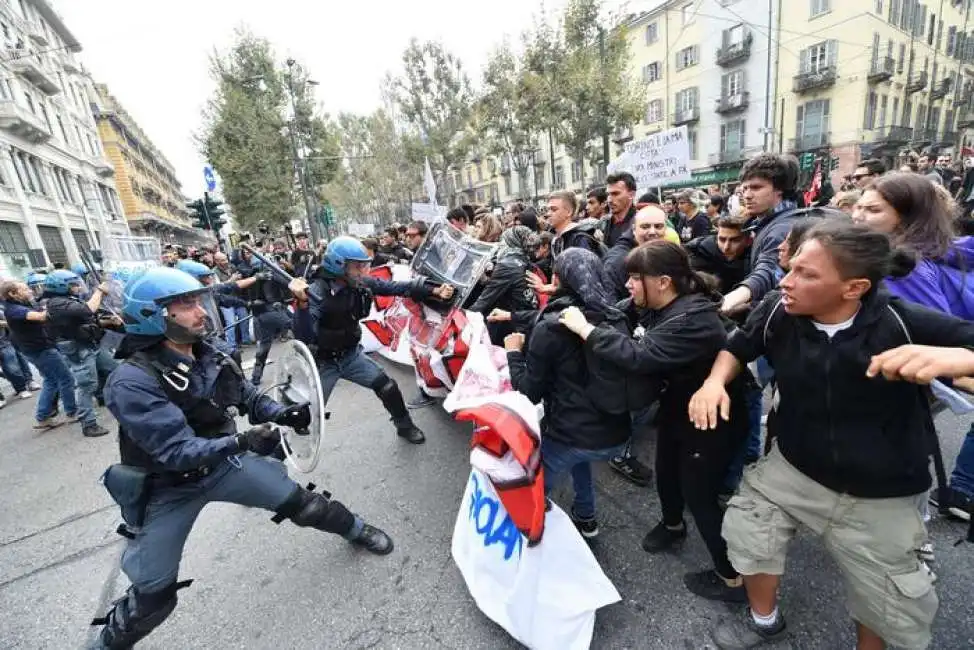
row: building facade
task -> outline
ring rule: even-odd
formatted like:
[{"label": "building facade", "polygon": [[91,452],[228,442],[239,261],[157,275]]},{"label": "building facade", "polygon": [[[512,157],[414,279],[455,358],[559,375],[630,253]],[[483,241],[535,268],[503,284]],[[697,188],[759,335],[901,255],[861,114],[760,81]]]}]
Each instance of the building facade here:
[{"label": "building facade", "polygon": [[792,90],[780,96],[777,127],[782,136],[778,149],[796,154],[829,152],[838,162],[835,177],[851,173],[859,161],[873,157],[883,159],[892,167],[903,152],[920,153],[929,149],[958,151],[972,122],[972,95],[974,88],[974,32],[970,0],[872,0],[866,4],[832,0],[812,0],[808,2],[785,2],[778,34],[778,86]]},{"label": "building facade", "polygon": [[193,244],[209,241],[204,233],[192,227],[186,206],[187,200],[183,195],[173,167],[104,84],[96,84],[97,97],[93,107],[99,134],[107,156],[114,167],[116,184],[124,213],[133,234],[158,237],[162,242]]},{"label": "building facade", "polygon": [[106,238],[129,233],[113,182],[114,167],[105,159],[90,107],[94,86],[76,58],[81,46],[46,0],[0,0],[0,31],[3,54],[0,58],[0,276],[22,278],[34,268],[77,263],[80,249],[100,248]]}]

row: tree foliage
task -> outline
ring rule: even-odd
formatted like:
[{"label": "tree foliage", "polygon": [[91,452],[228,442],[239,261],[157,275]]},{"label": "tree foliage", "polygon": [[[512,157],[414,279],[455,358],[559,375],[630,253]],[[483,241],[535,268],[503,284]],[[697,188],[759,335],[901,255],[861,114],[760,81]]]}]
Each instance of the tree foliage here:
[{"label": "tree foliage", "polygon": [[411,190],[422,177],[422,167],[409,160],[406,143],[387,112],[381,109],[365,117],[342,112],[338,118],[338,143],[343,160],[335,181],[326,187],[325,197],[335,208],[340,221],[354,221],[380,223],[389,223],[402,216],[408,205]]},{"label": "tree foliage", "polygon": [[459,166],[464,162],[471,146],[465,131],[471,117],[474,95],[470,81],[458,58],[436,42],[419,42],[413,39],[402,55],[403,70],[401,76],[389,79],[391,94],[401,115],[413,130],[409,150],[415,162],[421,162],[420,156],[428,157],[432,168],[442,179],[451,166]]},{"label": "tree foliage", "polygon": [[[224,198],[232,207],[235,219],[241,228],[251,228],[261,220],[280,224],[305,215],[296,180],[298,172],[295,168],[289,130],[290,99],[286,74],[278,63],[268,42],[243,29],[237,31],[234,44],[227,53],[214,53],[210,62],[210,73],[218,88],[204,110],[203,128],[196,138],[202,154],[213,166],[223,180]],[[310,88],[304,76],[295,79],[296,108],[295,133],[300,151],[311,159],[332,156],[338,151],[333,127],[317,112]],[[333,161],[324,165],[313,159],[306,177],[314,187],[322,186],[335,175],[337,164]]]}]

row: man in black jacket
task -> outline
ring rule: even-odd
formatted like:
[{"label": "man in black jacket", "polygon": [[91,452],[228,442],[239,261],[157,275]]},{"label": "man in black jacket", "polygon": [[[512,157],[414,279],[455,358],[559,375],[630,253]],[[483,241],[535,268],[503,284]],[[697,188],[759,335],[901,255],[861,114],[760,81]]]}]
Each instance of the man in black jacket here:
[{"label": "man in black jacket", "polygon": [[609,214],[602,222],[603,242],[609,248],[615,245],[619,239],[631,230],[632,221],[636,212],[634,201],[637,188],[635,178],[629,172],[623,172],[609,175],[606,180],[606,188],[608,196]]},{"label": "man in black jacket", "polygon": [[[496,263],[489,280],[470,310],[487,315],[495,308],[509,312],[536,310],[538,306],[537,295],[527,282],[527,274],[532,266],[530,256],[536,243],[536,236],[525,226],[517,225],[503,232]],[[514,330],[514,325],[509,321],[491,321],[486,325],[493,345],[501,345],[505,336]]]},{"label": "man in black jacket", "polygon": [[638,246],[665,237],[667,225],[666,215],[660,207],[655,205],[650,205],[639,210],[635,215],[632,221],[632,229],[621,237],[606,255],[604,262],[609,288],[617,301],[630,297],[625,285],[628,277],[625,271],[625,259],[629,252]]},{"label": "man in black jacket", "polygon": [[798,178],[798,164],[795,157],[764,153],[751,159],[743,166],[740,176],[743,189],[743,207],[748,220],[747,228],[754,236],[747,277],[742,280],[741,284],[725,295],[722,311],[726,313],[736,313],[750,304],[757,304],[767,292],[776,287],[778,280],[778,247],[787,236],[795,219],[791,214],[797,206],[794,200]]},{"label": "man in black jacket", "polygon": [[750,249],[753,242],[753,234],[744,230],[746,219],[742,217],[723,216],[717,222],[717,233],[695,239],[687,243],[685,247],[690,257],[692,267],[696,270],[708,273],[718,278],[720,282],[720,292],[725,295],[745,280],[750,270]]}]

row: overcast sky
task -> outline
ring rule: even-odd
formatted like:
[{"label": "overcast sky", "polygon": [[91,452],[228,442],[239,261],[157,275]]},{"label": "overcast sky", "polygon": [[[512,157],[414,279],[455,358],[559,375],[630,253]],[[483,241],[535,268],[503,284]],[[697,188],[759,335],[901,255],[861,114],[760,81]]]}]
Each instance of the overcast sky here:
[{"label": "overcast sky", "polygon": [[[475,79],[490,50],[507,37],[516,42],[540,10],[540,0],[491,0],[481,3],[465,3],[454,0],[155,0],[58,0],[54,4],[83,47],[81,59],[97,81],[105,83],[175,167],[187,196],[203,191],[202,164],[191,135],[200,127],[202,105],[214,86],[208,76],[208,57],[214,48],[227,49],[235,28],[243,24],[272,43],[281,60],[291,56],[305,64],[319,84],[317,97],[331,115],[340,111],[369,112],[379,106],[381,82],[386,72],[398,69],[401,54],[411,38],[440,40],[461,58]],[[562,9],[566,0],[545,0],[547,10]],[[635,4],[645,5],[649,0],[635,0]]]}]

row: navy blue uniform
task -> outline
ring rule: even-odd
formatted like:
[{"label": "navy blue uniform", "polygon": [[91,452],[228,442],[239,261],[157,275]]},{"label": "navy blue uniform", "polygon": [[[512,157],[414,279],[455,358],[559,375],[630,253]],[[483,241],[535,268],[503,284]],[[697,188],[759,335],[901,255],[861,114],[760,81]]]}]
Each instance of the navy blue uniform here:
[{"label": "navy blue uniform", "polygon": [[[224,343],[215,341],[211,344],[196,344],[193,359],[160,344],[133,354],[110,375],[105,391],[107,406],[119,423],[120,465],[114,465],[105,473],[105,485],[121,507],[126,528],[118,531],[130,539],[122,557],[122,568],[132,583],[125,596],[116,602],[107,616],[95,622],[105,625],[100,641],[105,648],[128,648],[162,622],[176,606],[176,591],[187,584],[177,582],[182,549],[199,513],[209,502],[228,502],[277,512],[275,522],[288,518],[297,524],[339,534],[356,541],[366,524],[343,505],[301,487],[288,477],[284,464],[278,459],[241,451],[234,417],[238,410],[247,413],[252,424],[275,421],[286,408],[260,393],[228,358]],[[136,489],[127,477],[145,476],[145,489]]]}]

